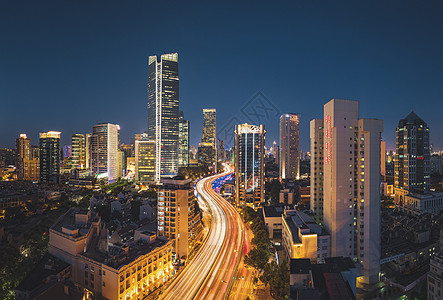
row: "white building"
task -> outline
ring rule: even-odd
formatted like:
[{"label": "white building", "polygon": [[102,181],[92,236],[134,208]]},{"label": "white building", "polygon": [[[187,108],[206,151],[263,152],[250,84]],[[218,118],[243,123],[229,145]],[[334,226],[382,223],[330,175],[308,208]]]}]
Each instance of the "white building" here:
[{"label": "white building", "polygon": [[[380,152],[381,134],[383,127],[383,121],[375,119],[359,119],[359,101],[333,99],[324,105],[323,135],[311,133],[311,142],[314,142],[314,150],[323,151],[323,174],[316,175],[324,178],[323,185],[317,180],[317,192],[323,191],[323,218],[325,229],[331,234],[331,256],[341,256],[354,258],[363,265],[363,276],[358,279],[365,283],[378,283],[380,268]],[[312,121],[311,129],[313,124],[319,127],[319,122]],[[323,142],[319,137],[323,136]]]},{"label": "white building", "polygon": [[311,143],[310,180],[310,208],[314,213],[314,218],[317,223],[321,225],[323,224],[323,181],[324,177],[323,170],[323,158],[324,153],[323,134],[323,119],[314,119],[310,121],[310,137]]}]

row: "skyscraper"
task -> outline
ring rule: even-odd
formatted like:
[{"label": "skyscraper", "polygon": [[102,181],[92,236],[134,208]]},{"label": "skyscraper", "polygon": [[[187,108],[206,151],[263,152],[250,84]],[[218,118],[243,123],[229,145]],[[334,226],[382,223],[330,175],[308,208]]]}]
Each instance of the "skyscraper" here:
[{"label": "skyscraper", "polygon": [[[314,142],[314,155],[316,150],[323,152],[323,162],[317,161],[323,163],[323,186],[318,179],[316,189],[323,192],[323,214],[324,226],[331,236],[331,256],[345,256],[353,258],[362,264],[363,270],[362,282],[371,284],[379,280],[380,264],[380,146],[383,124],[382,120],[372,119],[359,119],[359,101],[333,99],[324,105],[323,135],[320,129],[320,121],[314,120],[310,122],[319,133],[311,132],[311,142]],[[322,176],[317,172],[316,176]]]},{"label": "skyscraper", "polygon": [[[210,154],[210,158],[212,166],[209,166],[216,172],[217,162],[217,158],[216,127],[216,109],[203,109],[203,132],[201,142],[199,145],[199,149],[202,148],[212,147],[212,151],[203,151],[206,153]],[[200,154],[199,156],[199,164],[200,162]]]},{"label": "skyscraper", "polygon": [[412,111],[406,118],[399,121],[396,131],[396,152],[394,158],[394,182],[395,198],[397,202],[402,202],[405,195],[414,191],[427,191],[430,187],[430,155],[429,128],[425,122]]},{"label": "skyscraper", "polygon": [[190,123],[189,121],[184,119],[184,115],[182,111],[180,111],[179,122],[179,166],[188,166],[189,164],[189,154],[190,134]]},{"label": "skyscraper", "polygon": [[60,149],[60,136],[61,132],[53,131],[48,131],[50,132],[40,133],[40,174],[39,178],[40,182],[47,183],[59,183],[61,154]]},{"label": "skyscraper", "polygon": [[282,114],[280,118],[280,150],[279,169],[280,179],[299,179],[300,175],[300,159],[299,136],[299,130],[300,114]]},{"label": "skyscraper", "polygon": [[324,173],[323,169],[324,155],[323,151],[324,151],[323,135],[324,135],[323,119],[313,119],[310,123],[311,158],[310,163],[310,207],[314,214],[314,219],[318,224],[323,225],[323,202],[324,192],[323,187]]},{"label": "skyscraper", "polygon": [[156,141],[156,181],[159,182],[161,177],[168,177],[175,176],[178,171],[179,124],[179,85],[178,62],[178,53],[172,53],[170,54],[164,54],[160,57],[154,56],[149,56],[148,67],[148,139]]},{"label": "skyscraper", "polygon": [[218,161],[223,162],[227,161],[226,160],[226,150],[224,144],[224,140],[220,139],[218,139],[218,149],[217,151]]},{"label": "skyscraper", "polygon": [[144,133],[142,139],[135,141],[135,178],[136,182],[149,183],[153,183],[155,180],[155,141],[149,141]]},{"label": "skyscraper", "polygon": [[203,143],[211,143],[215,149],[216,145],[216,109],[203,109],[203,135],[201,141]]},{"label": "skyscraper", "polygon": [[31,142],[29,138],[28,139],[26,134],[20,134],[20,137],[16,139],[16,160],[17,176],[19,180],[23,180],[25,176],[25,165],[24,161],[27,160],[31,160],[32,156],[31,155]]},{"label": "skyscraper", "polygon": [[257,126],[246,124],[235,125],[235,179],[236,201],[237,205],[245,205],[257,207],[260,203],[264,202],[264,165],[265,133],[266,133],[264,125]]},{"label": "skyscraper", "polygon": [[86,158],[85,135],[83,134],[72,134],[71,143],[71,167],[74,168],[81,169],[85,169],[86,167]]},{"label": "skyscraper", "polygon": [[93,126],[91,137],[91,151],[90,155],[91,163],[91,173],[96,174],[98,178],[107,178],[110,183],[114,182],[122,175],[118,173],[118,152],[119,140],[120,126],[118,125],[107,123],[101,123]]}]

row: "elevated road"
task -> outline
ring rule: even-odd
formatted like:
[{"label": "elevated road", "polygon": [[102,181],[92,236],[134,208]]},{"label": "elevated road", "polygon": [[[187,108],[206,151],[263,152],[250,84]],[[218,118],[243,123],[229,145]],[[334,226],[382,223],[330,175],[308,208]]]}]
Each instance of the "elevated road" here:
[{"label": "elevated road", "polygon": [[175,278],[164,292],[161,299],[227,299],[234,283],[234,278],[237,274],[238,268],[243,252],[243,248],[245,236],[245,229],[240,217],[236,210],[212,188],[212,183],[217,179],[228,175],[232,172],[230,171],[205,178],[201,180],[197,183],[196,188],[199,198],[200,206],[210,214],[211,218],[209,230],[206,238],[198,252],[179,275]]}]

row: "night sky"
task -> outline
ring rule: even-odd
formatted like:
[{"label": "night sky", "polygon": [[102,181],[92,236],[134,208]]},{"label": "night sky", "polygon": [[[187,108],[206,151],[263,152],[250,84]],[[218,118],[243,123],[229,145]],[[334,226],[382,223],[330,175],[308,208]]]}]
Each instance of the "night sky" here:
[{"label": "night sky", "polygon": [[33,144],[38,144],[38,132],[53,130],[62,131],[62,144],[70,143],[71,133],[89,133],[96,122],[120,123],[122,142],[129,143],[132,136],[147,129],[147,56],[172,52],[179,52],[180,106],[191,123],[191,144],[197,145],[202,135],[202,108],[216,108],[219,137],[226,139],[229,147],[231,136],[224,131],[236,122],[263,122],[267,128],[267,147],[278,138],[278,114],[289,112],[301,114],[301,147],[303,151],[309,150],[309,120],[322,117],[324,103],[333,98],[360,100],[360,117],[384,119],[384,137],[388,148],[394,148],[395,128],[399,119],[406,117],[412,109],[427,122],[431,130],[431,144],[443,150],[443,6],[441,1],[300,1],[296,3],[268,1],[259,4],[251,1],[235,1],[218,5],[197,2],[147,1],[19,1],[5,0],[0,2],[0,147],[12,147],[20,133],[27,133]]}]

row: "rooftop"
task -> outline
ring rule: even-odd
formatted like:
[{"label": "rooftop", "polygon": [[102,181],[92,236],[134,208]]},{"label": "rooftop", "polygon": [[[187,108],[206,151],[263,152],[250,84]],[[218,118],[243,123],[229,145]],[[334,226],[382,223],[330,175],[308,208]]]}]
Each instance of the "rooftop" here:
[{"label": "rooftop", "polygon": [[270,217],[281,217],[283,213],[283,208],[281,207],[268,206],[264,206],[263,209],[265,210],[263,210],[265,218]]}]

